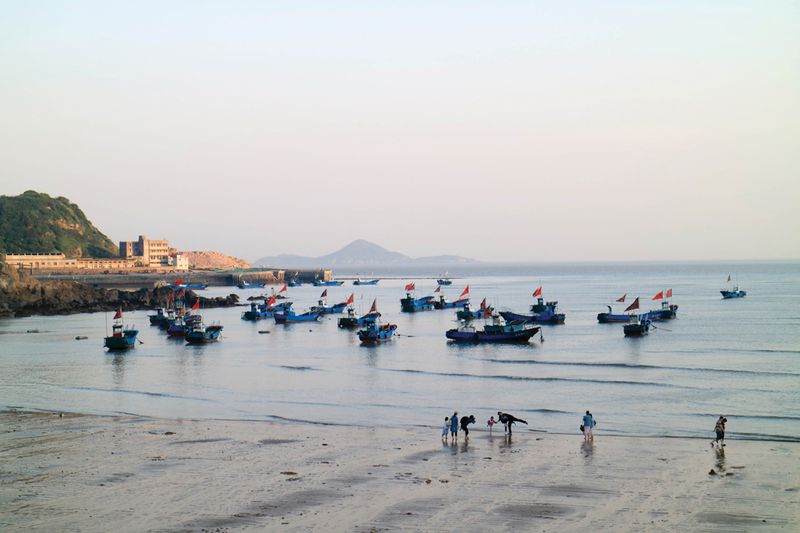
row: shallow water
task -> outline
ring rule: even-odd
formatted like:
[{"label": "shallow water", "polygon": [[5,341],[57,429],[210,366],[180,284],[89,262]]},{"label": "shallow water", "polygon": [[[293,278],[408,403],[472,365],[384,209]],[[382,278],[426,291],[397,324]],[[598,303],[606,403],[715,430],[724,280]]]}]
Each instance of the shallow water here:
[{"label": "shallow water", "polygon": [[[240,320],[241,308],[203,310],[206,322],[219,321],[225,326],[222,342],[197,348],[169,338],[148,323],[146,311],[126,313],[125,320],[139,328],[142,344],[126,354],[107,353],[101,346],[110,313],[0,320],[0,406],[98,413],[130,413],[148,416],[241,419],[276,418],[338,424],[438,426],[453,410],[478,416],[480,426],[492,414],[504,409],[528,420],[531,429],[576,433],[582,411],[590,408],[597,419],[599,432],[642,435],[709,436],[719,413],[727,416],[730,437],[800,440],[800,264],[766,263],[760,264],[566,265],[462,268],[453,286],[444,290],[454,300],[467,282],[476,306],[485,295],[493,306],[526,312],[534,288],[543,284],[545,298],[559,300],[567,324],[543,327],[544,343],[537,339],[528,346],[453,345],[445,340],[444,332],[455,325],[453,311],[400,314],[399,305],[405,280],[384,280],[377,286],[328,288],[329,302],[342,301],[353,291],[363,312],[375,297],[385,320],[398,324],[399,338],[378,347],[361,347],[354,332],[337,329],[335,317],[313,324],[275,325],[272,320],[253,323]],[[662,323],[647,338],[625,339],[620,324],[597,324],[595,315],[623,293],[640,297],[646,309],[653,294],[670,286],[674,291],[673,303],[680,304],[678,319]],[[745,299],[722,301],[718,292],[732,267],[748,295]],[[297,310],[314,304],[322,288],[308,286],[288,289]],[[213,287],[210,296],[239,292],[243,299],[259,291]],[[433,280],[418,280],[418,295],[431,293]]]}]

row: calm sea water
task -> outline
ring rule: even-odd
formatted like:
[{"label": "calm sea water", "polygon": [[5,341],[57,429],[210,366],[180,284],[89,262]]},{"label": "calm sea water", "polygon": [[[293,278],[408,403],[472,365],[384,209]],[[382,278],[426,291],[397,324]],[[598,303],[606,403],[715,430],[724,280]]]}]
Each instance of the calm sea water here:
[{"label": "calm sea water", "polygon": [[[726,414],[731,437],[800,440],[800,264],[766,263],[760,264],[564,265],[461,268],[447,295],[453,300],[468,282],[475,305],[485,296],[496,308],[527,311],[533,289],[542,284],[545,298],[558,300],[568,319],[564,326],[544,326],[544,339],[526,346],[454,345],[445,341],[444,332],[454,326],[454,312],[435,311],[409,315],[398,312],[405,280],[385,280],[375,287],[330,287],[329,302],[342,301],[353,291],[363,312],[376,297],[385,320],[398,324],[399,338],[378,347],[361,346],[353,332],[338,329],[334,317],[315,324],[275,325],[273,321],[247,322],[240,319],[241,308],[203,310],[206,321],[221,321],[225,327],[223,340],[215,345],[189,347],[149,326],[146,311],[126,313],[126,321],[140,328],[142,344],[126,354],[107,353],[101,345],[109,315],[99,314],[0,320],[0,406],[107,414],[128,413],[147,416],[240,419],[279,419],[374,426],[437,426],[450,413],[475,414],[481,423],[500,409],[527,419],[532,429],[576,433],[582,411],[590,408],[599,422],[599,432],[639,435],[709,436],[717,415]],[[673,288],[679,319],[664,323],[644,339],[625,339],[620,325],[598,325],[595,315],[623,293],[642,297],[644,308],[661,288]],[[748,293],[745,299],[722,301],[719,292],[731,270]],[[298,310],[314,304],[322,289],[308,286],[288,290]],[[206,292],[215,295],[237,292],[244,298],[257,292],[216,287]],[[417,280],[418,295],[432,292],[435,281]]]}]

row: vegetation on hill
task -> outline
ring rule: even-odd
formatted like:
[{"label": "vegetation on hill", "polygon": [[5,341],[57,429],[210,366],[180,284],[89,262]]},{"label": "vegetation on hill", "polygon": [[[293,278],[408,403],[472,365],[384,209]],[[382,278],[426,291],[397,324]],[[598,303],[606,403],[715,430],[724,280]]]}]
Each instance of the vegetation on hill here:
[{"label": "vegetation on hill", "polygon": [[53,198],[46,194],[33,191],[27,191],[17,196],[0,196],[0,253],[12,254],[62,252],[68,257],[110,257],[118,254],[118,247],[92,224],[77,205],[63,197]]}]

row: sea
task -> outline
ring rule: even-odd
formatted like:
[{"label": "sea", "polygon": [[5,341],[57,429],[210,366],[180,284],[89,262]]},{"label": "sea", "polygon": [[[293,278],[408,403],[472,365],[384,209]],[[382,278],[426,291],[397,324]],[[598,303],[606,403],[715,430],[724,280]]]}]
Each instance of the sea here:
[{"label": "sea", "polygon": [[[431,294],[441,273],[423,268],[387,268],[358,275],[386,277],[376,286],[328,287],[328,303],[343,301],[353,292],[358,310],[364,313],[375,300],[384,320],[398,325],[396,339],[378,346],[361,346],[355,332],[338,328],[335,314],[317,323],[276,325],[272,319],[251,323],[240,318],[245,307],[200,310],[206,322],[219,322],[225,327],[220,343],[191,347],[149,325],[147,311],[125,312],[124,321],[140,330],[140,345],[126,353],[109,353],[102,346],[112,321],[111,312],[0,320],[0,407],[7,408],[166,418],[246,420],[376,427],[423,427],[436,434],[445,416],[475,414],[479,426],[499,410],[509,412],[529,422],[520,431],[577,433],[583,412],[590,409],[596,418],[598,434],[710,438],[718,415],[728,417],[728,438],[800,442],[800,262],[719,263],[468,265],[450,268],[453,285],[443,289],[448,299],[456,299],[468,284],[474,306],[484,298],[497,309],[527,312],[535,289],[541,286],[545,299],[558,301],[567,323],[548,327],[528,345],[459,345],[446,341],[445,331],[457,326],[452,309],[408,314],[399,312],[405,284],[415,280],[417,296]],[[617,312],[624,308],[614,300],[627,293],[626,305],[639,296],[643,310],[659,306],[651,297],[663,290],[673,289],[672,303],[679,305],[678,318],[660,323],[644,338],[624,338],[621,324],[598,324],[596,316],[611,304]],[[315,304],[324,288],[307,285],[287,290],[298,311]],[[729,274],[748,293],[744,299],[723,300],[720,294]],[[265,291],[212,286],[205,295],[238,294],[242,300]],[[354,277],[355,270],[336,269],[336,275]]]}]

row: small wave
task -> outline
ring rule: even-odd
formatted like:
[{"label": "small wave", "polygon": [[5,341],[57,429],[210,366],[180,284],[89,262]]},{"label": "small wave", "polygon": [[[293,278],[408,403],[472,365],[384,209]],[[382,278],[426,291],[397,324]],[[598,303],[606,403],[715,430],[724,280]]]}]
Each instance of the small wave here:
[{"label": "small wave", "polygon": [[651,387],[657,387],[683,389],[699,390],[699,387],[693,387],[663,383],[620,380],[608,380],[580,378],[542,377],[499,375],[482,375],[463,373],[455,373],[428,371],[413,369],[393,369],[385,368],[381,370],[392,372],[457,377],[484,379],[492,379],[516,381],[557,382],[591,383],[617,385],[629,385]]},{"label": "small wave", "polygon": [[741,370],[739,369],[724,369],[701,367],[692,367],[670,366],[618,363],[567,362],[553,361],[522,360],[508,359],[484,359],[485,361],[504,364],[533,364],[563,366],[600,367],[633,369],[666,370],[691,371],[717,373],[774,376],[800,377],[799,373],[768,371]]},{"label": "small wave", "polygon": [[307,371],[311,371],[318,370],[314,368],[309,366],[302,366],[282,365],[272,365],[279,368],[290,369],[288,370]]},{"label": "small wave", "polygon": [[66,389],[73,390],[82,390],[96,392],[102,392],[127,394],[136,395],[142,395],[152,397],[160,397],[172,399],[179,399],[209,402],[213,401],[207,398],[176,395],[172,394],[147,391],[143,391],[123,389],[118,389],[94,387],[76,386],[72,387],[65,387]]},{"label": "small wave", "polygon": [[[767,420],[790,421],[800,421],[800,416],[765,415],[749,415],[727,414],[727,413],[723,416],[730,418],[756,420]],[[717,417],[721,415],[718,413],[696,413],[692,416],[703,417]]]}]

